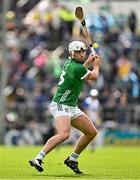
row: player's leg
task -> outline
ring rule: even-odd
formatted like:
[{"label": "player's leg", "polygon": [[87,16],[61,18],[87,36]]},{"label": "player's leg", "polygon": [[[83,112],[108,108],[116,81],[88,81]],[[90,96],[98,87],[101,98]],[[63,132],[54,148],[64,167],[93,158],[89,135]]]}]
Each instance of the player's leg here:
[{"label": "player's leg", "polygon": [[89,118],[84,114],[83,114],[81,115],[80,115],[74,119],[73,119],[71,123],[72,123],[72,126],[81,131],[82,133],[83,131],[83,135],[81,135],[77,143],[76,144],[76,145],[73,152],[64,162],[65,164],[71,168],[74,172],[78,174],[81,173],[83,173],[79,170],[78,165],[77,158],[78,158],[80,154],[92,140],[96,135],[97,133],[97,131],[95,127]]},{"label": "player's leg", "polygon": [[52,150],[58,145],[64,141],[68,138],[69,138],[71,125],[71,117],[67,116],[58,116],[60,117],[56,117],[55,121],[55,125],[57,133],[57,134],[50,138],[44,146],[42,150],[43,150],[43,153],[44,151],[46,155],[47,154]]},{"label": "player's leg", "polygon": [[59,116],[55,118],[55,123],[57,134],[50,138],[46,143],[43,148],[35,158],[35,159],[29,161],[30,165],[34,167],[39,171],[43,171],[43,169],[41,165],[42,163],[42,161],[46,154],[47,154],[52,150],[58,145],[68,138],[70,134],[71,121],[71,117],[67,116]]},{"label": "player's leg", "polygon": [[82,133],[83,131],[83,136],[82,134],[76,144],[74,151],[76,154],[80,154],[87,146],[93,139],[96,136],[97,132],[97,131],[94,125],[87,115],[86,114],[82,114],[84,115],[81,115],[72,120],[72,126],[81,131]]}]

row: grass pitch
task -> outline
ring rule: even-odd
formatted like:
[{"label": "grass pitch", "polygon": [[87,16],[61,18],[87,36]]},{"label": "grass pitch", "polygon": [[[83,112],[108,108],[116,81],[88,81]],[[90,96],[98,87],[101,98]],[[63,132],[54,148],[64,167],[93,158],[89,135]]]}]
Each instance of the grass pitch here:
[{"label": "grass pitch", "polygon": [[93,152],[88,149],[83,152],[79,158],[79,166],[81,170],[86,174],[82,175],[76,175],[68,168],[63,164],[64,159],[72,152],[72,146],[61,146],[60,148],[53,151],[45,158],[44,170],[42,173],[37,172],[34,168],[30,167],[28,163],[28,160],[33,158],[39,151],[41,147],[32,146],[28,147],[8,147],[0,146],[0,179],[27,179],[25,180],[32,179],[126,179],[140,179],[140,147],[134,147],[130,146],[124,147],[105,147],[97,149]]}]

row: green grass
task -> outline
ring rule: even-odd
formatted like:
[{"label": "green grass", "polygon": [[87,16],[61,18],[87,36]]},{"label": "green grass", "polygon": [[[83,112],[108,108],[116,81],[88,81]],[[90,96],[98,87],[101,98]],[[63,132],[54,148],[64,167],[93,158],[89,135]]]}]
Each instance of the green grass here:
[{"label": "green grass", "polygon": [[140,179],[140,147],[133,147],[129,146],[125,147],[106,147],[97,149],[93,152],[88,149],[84,151],[81,155],[79,159],[80,169],[84,171],[85,175],[77,175],[73,173],[70,169],[63,165],[63,161],[72,151],[72,146],[63,146],[60,148],[55,150],[48,155],[45,159],[44,170],[42,173],[38,173],[35,169],[29,166],[28,160],[35,156],[39,151],[41,147],[32,146],[28,147],[8,147],[0,146],[0,178],[3,179],[62,179]]}]

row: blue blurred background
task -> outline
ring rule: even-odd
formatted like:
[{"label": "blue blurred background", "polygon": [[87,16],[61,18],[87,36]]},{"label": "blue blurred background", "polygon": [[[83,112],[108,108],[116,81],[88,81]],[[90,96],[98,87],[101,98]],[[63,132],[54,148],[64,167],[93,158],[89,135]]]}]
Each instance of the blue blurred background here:
[{"label": "blue blurred background", "polygon": [[[86,82],[78,103],[80,108],[92,118],[99,132],[97,137],[93,146],[99,146],[111,144],[140,145],[140,13],[138,9],[140,6],[140,0],[116,0],[97,1],[95,0],[70,0],[66,1],[60,0],[5,0],[1,0],[0,7],[0,17],[1,21],[0,30],[0,102],[0,140],[1,144],[12,145],[39,145],[45,143],[47,139],[55,133],[54,122],[49,110],[49,105],[56,88],[62,66],[65,62],[68,55],[67,48],[69,43],[73,40],[81,40],[86,41],[79,22],[74,16],[74,11],[77,6],[82,6],[85,12],[86,22],[92,37],[93,41],[100,44],[98,51],[103,60],[99,78],[97,82]],[[73,144],[79,135],[76,131],[72,129],[71,138],[65,143]]]}]

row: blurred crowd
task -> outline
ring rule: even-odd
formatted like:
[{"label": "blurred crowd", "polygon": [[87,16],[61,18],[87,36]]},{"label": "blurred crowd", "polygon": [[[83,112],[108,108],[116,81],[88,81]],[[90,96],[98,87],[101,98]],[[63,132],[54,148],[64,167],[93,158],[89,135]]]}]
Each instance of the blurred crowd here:
[{"label": "blurred crowd", "polygon": [[[72,40],[77,39],[87,42],[81,28],[79,23],[75,18],[73,12],[70,8],[55,1],[50,2],[48,6],[43,5],[31,11],[22,21],[17,23],[15,16],[8,16],[6,43],[8,50],[8,69],[7,67],[8,78],[7,87],[3,90],[7,100],[7,107],[5,121],[5,144],[37,144],[44,143],[55,131],[53,124],[53,120],[49,110],[49,105],[56,88],[62,66],[65,62],[68,55],[67,46]],[[89,116],[94,117],[94,122],[99,129],[108,126],[114,126],[128,128],[140,128],[140,52],[140,35],[137,14],[131,11],[129,15],[121,14],[113,15],[108,6],[103,6],[96,15],[91,13],[86,15],[87,26],[90,30],[93,39],[101,45],[98,51],[103,60],[99,78],[97,82],[86,82],[84,89],[80,96],[79,103],[80,108],[86,112]]]}]

